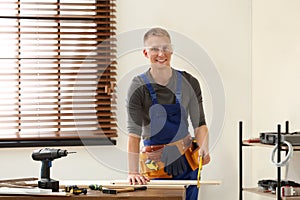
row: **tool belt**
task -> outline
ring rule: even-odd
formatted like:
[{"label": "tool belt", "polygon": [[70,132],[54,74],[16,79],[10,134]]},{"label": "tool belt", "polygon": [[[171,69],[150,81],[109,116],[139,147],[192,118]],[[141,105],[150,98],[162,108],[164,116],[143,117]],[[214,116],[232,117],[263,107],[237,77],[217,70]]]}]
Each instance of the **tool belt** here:
[{"label": "tool belt", "polygon": [[192,169],[193,170],[197,169],[199,164],[198,158],[199,154],[198,152],[199,148],[196,142],[192,141],[192,139],[190,135],[189,135],[184,138],[180,140],[167,144],[157,145],[145,146],[141,149],[140,156],[140,170],[143,175],[148,177],[151,178],[171,178],[172,176],[167,174],[164,170],[165,164],[160,160],[163,150],[164,146],[172,146],[176,145],[176,146],[181,154],[182,155],[184,154],[188,163]]}]

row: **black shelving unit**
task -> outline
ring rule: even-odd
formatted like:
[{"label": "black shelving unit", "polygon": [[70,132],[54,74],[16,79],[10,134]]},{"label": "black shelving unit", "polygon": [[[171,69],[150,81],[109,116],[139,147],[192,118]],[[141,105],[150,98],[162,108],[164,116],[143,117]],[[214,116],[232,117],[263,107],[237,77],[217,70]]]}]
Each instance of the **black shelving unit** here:
[{"label": "black shelving unit", "polygon": [[[259,143],[257,145],[253,143],[253,144],[243,142],[243,123],[241,120],[239,123],[239,200],[243,200],[243,193],[244,189],[243,186],[243,147],[246,146],[258,146],[269,147],[274,145],[267,145]],[[300,200],[300,197],[286,197],[282,198],[280,190],[281,186],[281,168],[279,165],[277,168],[277,178],[276,199],[279,200],[287,200],[291,199],[296,200]],[[279,141],[281,141],[281,126],[279,123],[277,126],[277,141],[278,146],[277,155],[277,162],[281,162],[281,153],[279,152],[286,151],[288,150],[286,148],[282,149],[282,145]],[[264,195],[271,197],[275,197],[275,195],[273,194],[266,194],[257,190],[253,189],[248,191],[252,192],[251,191],[257,194]],[[289,131],[289,125],[287,120],[286,122],[286,133],[290,132]],[[299,151],[300,150],[298,147],[297,151]]]}]

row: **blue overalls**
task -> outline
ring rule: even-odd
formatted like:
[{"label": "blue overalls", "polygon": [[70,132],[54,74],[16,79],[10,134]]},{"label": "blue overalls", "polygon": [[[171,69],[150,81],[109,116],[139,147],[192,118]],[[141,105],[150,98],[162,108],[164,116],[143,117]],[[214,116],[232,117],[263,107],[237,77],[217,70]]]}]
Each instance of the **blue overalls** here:
[{"label": "blue overalls", "polygon": [[[154,89],[148,79],[145,73],[140,75],[150,93],[152,104],[149,110],[150,120],[150,137],[145,139],[143,142],[145,146],[157,145],[166,144],[180,140],[189,135],[188,126],[187,115],[185,109],[181,105],[181,94],[182,76],[181,72],[177,71],[177,75],[176,100],[176,104],[158,104],[157,98]],[[178,175],[173,177],[172,179],[177,180],[197,180],[197,169],[193,171],[190,167],[186,159],[183,154],[186,169],[182,173]],[[192,185],[187,188],[186,193],[186,200],[197,200],[198,196],[198,189],[196,185]]]}]

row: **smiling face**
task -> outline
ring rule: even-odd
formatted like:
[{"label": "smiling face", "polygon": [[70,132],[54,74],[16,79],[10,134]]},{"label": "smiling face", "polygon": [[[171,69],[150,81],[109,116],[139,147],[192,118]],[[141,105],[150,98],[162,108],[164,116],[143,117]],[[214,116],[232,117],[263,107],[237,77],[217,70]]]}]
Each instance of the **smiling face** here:
[{"label": "smiling face", "polygon": [[151,67],[160,68],[170,67],[171,56],[173,52],[173,51],[170,39],[166,36],[151,36],[144,41],[145,48],[143,51],[145,57],[149,59],[151,66]]}]

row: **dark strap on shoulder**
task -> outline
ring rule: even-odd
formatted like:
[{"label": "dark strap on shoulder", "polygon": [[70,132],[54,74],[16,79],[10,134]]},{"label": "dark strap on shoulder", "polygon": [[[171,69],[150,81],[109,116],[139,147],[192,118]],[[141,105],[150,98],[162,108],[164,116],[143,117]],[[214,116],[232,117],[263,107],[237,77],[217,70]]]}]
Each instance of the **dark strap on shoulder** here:
[{"label": "dark strap on shoulder", "polygon": [[[151,98],[152,102],[152,104],[156,104],[158,103],[157,98],[155,91],[146,75],[146,73],[144,73],[139,76],[143,79],[143,80],[150,93]],[[177,70],[177,85],[176,92],[175,97],[176,95],[176,103],[179,104],[180,104],[182,95],[181,93],[182,77],[182,72]]]},{"label": "dark strap on shoulder", "polygon": [[182,96],[181,92],[181,88],[182,82],[181,84],[182,80],[182,72],[177,70],[177,82],[176,95],[175,93],[176,97],[176,103],[180,104],[181,100],[181,96]]},{"label": "dark strap on shoulder", "polygon": [[149,90],[152,102],[152,104],[156,104],[158,103],[156,94],[152,86],[147,77],[145,73],[141,74],[140,76],[144,81],[146,85],[146,86],[148,89]]}]

